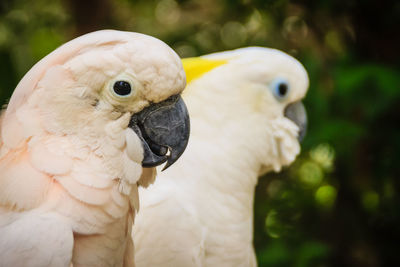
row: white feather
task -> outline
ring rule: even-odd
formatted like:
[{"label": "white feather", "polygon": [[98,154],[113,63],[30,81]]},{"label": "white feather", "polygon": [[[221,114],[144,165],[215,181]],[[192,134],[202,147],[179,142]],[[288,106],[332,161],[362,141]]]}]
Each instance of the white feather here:
[{"label": "white feather", "polygon": [[[297,135],[298,127],[284,116],[284,109],[288,104],[304,97],[308,86],[307,74],[299,62],[280,51],[264,48],[245,48],[228,52],[209,55],[203,58],[228,61],[189,83],[184,93],[184,99],[187,104],[191,119],[191,136],[186,151],[176,164],[158,175],[156,183],[140,191],[141,209],[137,216],[133,231],[137,266],[169,266],[178,267],[201,266],[257,266],[252,242],[253,238],[253,203],[255,186],[259,175],[266,170],[278,170],[294,161],[300,150]],[[284,102],[275,98],[269,85],[273,79],[282,76],[289,80],[291,90]]]}]

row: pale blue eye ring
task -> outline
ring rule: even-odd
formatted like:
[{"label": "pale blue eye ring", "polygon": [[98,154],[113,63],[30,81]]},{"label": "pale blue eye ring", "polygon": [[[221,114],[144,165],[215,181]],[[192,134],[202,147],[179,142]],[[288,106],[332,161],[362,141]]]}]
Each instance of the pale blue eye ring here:
[{"label": "pale blue eye ring", "polygon": [[290,88],[289,84],[287,80],[283,78],[278,78],[274,80],[273,80],[271,84],[271,88],[272,92],[276,99],[277,99],[280,101],[286,99],[286,98],[289,94],[290,90]]}]

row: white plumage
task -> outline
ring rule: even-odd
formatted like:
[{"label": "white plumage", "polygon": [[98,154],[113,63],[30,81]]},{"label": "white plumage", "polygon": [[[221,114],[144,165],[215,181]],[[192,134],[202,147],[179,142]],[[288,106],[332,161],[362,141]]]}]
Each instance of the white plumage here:
[{"label": "white plumage", "polygon": [[[196,59],[183,60],[188,79],[188,85],[184,92],[184,99],[187,104],[191,118],[191,135],[188,147],[179,162],[166,171],[159,174],[156,183],[140,192],[141,209],[137,217],[133,231],[137,266],[169,266],[173,267],[204,266],[257,266],[252,242],[253,238],[253,207],[254,191],[259,175],[271,170],[277,171],[293,162],[300,151],[298,140],[299,128],[295,123],[284,115],[286,106],[302,99],[305,95],[308,87],[308,79],[306,71],[298,61],[286,54],[277,50],[262,48],[245,48],[227,52],[213,54]],[[286,91],[276,87],[278,81],[285,81],[288,90],[283,97],[276,95]]]}]

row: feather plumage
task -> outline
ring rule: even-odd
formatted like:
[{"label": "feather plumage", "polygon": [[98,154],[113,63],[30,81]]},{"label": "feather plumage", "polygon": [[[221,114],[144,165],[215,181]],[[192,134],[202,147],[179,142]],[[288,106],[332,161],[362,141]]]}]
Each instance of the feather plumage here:
[{"label": "feather plumage", "polygon": [[[5,112],[0,117],[0,266],[104,266],[133,266],[131,228],[138,205],[138,183],[142,176],[143,149],[139,138],[128,125],[132,115],[154,102],[159,102],[182,91],[185,84],[185,78],[179,58],[166,44],[152,37],[135,33],[112,31],[99,31],[78,38],[62,46],[38,62],[25,76],[18,85]],[[128,101],[110,97],[109,83],[121,75],[127,75],[134,80],[135,97]]]},{"label": "feather plumage", "polygon": [[[285,107],[303,98],[307,90],[308,80],[306,72],[300,63],[293,58],[277,50],[262,48],[245,48],[226,52],[213,54],[196,59],[184,60],[184,65],[188,76],[193,78],[185,90],[183,95],[191,117],[191,135],[187,149],[179,162],[167,170],[159,174],[155,183],[148,188],[140,191],[141,209],[137,216],[133,230],[137,266],[230,266],[257,266],[252,242],[253,230],[253,198],[258,176],[267,171],[277,171],[293,162],[301,149],[297,139],[299,128],[295,123],[284,116]],[[272,85],[274,80],[280,77],[287,79],[290,84],[289,94],[282,100],[274,97]]]}]

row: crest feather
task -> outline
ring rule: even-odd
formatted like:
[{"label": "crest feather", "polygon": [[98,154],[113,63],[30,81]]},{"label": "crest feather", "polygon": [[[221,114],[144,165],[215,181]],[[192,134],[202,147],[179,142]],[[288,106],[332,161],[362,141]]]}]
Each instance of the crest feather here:
[{"label": "crest feather", "polygon": [[207,59],[199,57],[195,57],[191,58],[187,58],[183,59],[182,60],[183,67],[186,73],[186,76],[187,84],[200,77],[204,74],[219,66],[226,64],[229,61],[225,60]]}]

